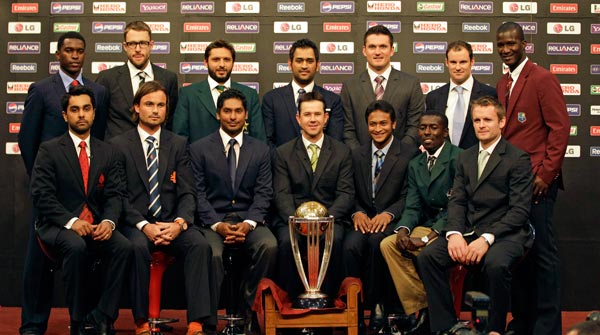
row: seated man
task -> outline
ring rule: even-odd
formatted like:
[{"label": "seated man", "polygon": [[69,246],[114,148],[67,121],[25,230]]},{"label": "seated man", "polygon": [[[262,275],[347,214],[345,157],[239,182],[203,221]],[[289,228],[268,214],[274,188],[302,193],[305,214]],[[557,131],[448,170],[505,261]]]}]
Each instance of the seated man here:
[{"label": "seated man", "polygon": [[[31,189],[34,205],[39,212],[37,231],[42,241],[48,246],[56,250],[62,259],[63,277],[66,289],[66,297],[71,322],[69,334],[85,334],[84,323],[92,324],[97,334],[104,335],[108,334],[108,327],[117,316],[122,284],[131,256],[131,244],[115,228],[122,206],[120,171],[117,152],[112,146],[90,136],[90,131],[95,115],[95,97],[91,88],[82,85],[73,87],[62,98],[62,115],[68,126],[68,133],[43,143],[40,147],[32,172]],[[95,289],[102,291],[98,305],[86,316],[85,291],[87,253],[99,254],[106,263],[106,273],[102,274],[104,286]]]},{"label": "seated man", "polygon": [[472,120],[479,143],[458,155],[454,182],[448,205],[447,226],[441,231],[442,236],[433,242],[418,255],[418,267],[427,294],[431,331],[443,334],[457,322],[449,285],[448,270],[457,263],[478,268],[486,275],[490,299],[489,323],[486,331],[490,334],[503,334],[505,330],[506,316],[509,307],[512,277],[511,269],[523,255],[526,247],[531,241],[528,221],[533,180],[529,157],[526,153],[507,142],[500,134],[506,122],[505,110],[495,98],[484,96],[472,102]]},{"label": "seated man", "polygon": [[457,146],[451,144],[448,138],[448,120],[445,114],[439,112],[425,111],[420,119],[418,133],[421,142],[426,151],[410,161],[408,169],[408,188],[405,207],[400,221],[396,223],[394,230],[396,234],[388,237],[383,240],[380,247],[393,279],[396,290],[406,314],[419,313],[416,325],[405,334],[429,334],[429,320],[425,290],[413,263],[413,259],[403,256],[408,252],[416,255],[444,229],[446,222],[448,196],[451,190],[455,172],[456,158],[460,150]]},{"label": "seated man", "polygon": [[167,130],[163,127],[168,111],[168,97],[166,89],[158,81],[150,81],[141,85],[134,97],[132,111],[137,127],[110,140],[120,149],[125,183],[129,197],[123,212],[121,231],[132,242],[134,249],[134,261],[129,274],[133,316],[136,324],[136,335],[150,335],[148,321],[150,270],[151,252],[159,250],[166,251],[184,263],[184,281],[187,305],[188,335],[203,334],[202,322],[211,314],[209,275],[211,252],[208,242],[193,224],[194,220],[195,202],[194,182],[188,154],[187,140]]},{"label": "seated man", "polygon": [[235,88],[222,92],[217,101],[217,118],[220,123],[219,129],[206,137],[191,144],[191,157],[198,195],[196,216],[201,226],[201,230],[209,242],[212,250],[211,283],[211,297],[214,308],[211,323],[216,325],[216,315],[222,283],[225,274],[222,257],[225,246],[239,248],[248,258],[241,290],[246,320],[246,332],[258,330],[253,328],[251,308],[259,281],[272,273],[276,262],[277,244],[275,237],[265,225],[265,219],[273,192],[269,147],[262,142],[243,133],[244,125],[248,116],[246,96]]}]

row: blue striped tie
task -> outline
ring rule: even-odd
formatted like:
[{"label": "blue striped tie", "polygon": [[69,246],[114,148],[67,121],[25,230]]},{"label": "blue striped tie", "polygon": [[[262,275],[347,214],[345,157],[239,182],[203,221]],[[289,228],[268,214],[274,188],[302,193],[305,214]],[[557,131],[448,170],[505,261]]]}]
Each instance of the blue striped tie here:
[{"label": "blue striped tie", "polygon": [[148,136],[145,141],[148,142],[147,161],[147,165],[149,185],[150,190],[149,192],[150,202],[148,208],[150,212],[153,217],[158,219],[161,211],[160,192],[158,180],[158,154],[157,150],[155,146],[156,139],[152,136]]}]

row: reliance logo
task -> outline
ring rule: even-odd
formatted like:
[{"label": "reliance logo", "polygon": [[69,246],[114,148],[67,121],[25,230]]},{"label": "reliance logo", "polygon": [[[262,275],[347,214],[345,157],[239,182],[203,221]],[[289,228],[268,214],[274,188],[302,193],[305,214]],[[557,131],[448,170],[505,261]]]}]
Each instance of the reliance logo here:
[{"label": "reliance logo", "polygon": [[538,32],[538,26],[537,22],[517,22],[522,28],[525,34],[537,34]]},{"label": "reliance logo", "polygon": [[182,1],[180,4],[180,13],[183,14],[201,13],[204,14],[214,14],[214,1]]},{"label": "reliance logo", "polygon": [[41,42],[8,42],[7,47],[7,54],[40,54]]},{"label": "reliance logo", "polygon": [[273,45],[273,53],[276,54],[288,54],[293,42],[289,41],[282,41],[278,42],[274,42]]},{"label": "reliance logo", "polygon": [[259,33],[260,29],[260,23],[257,21],[226,21],[225,24],[225,33]]},{"label": "reliance logo", "polygon": [[459,1],[459,13],[470,14],[493,14],[493,1]]},{"label": "reliance logo", "polygon": [[559,43],[551,42],[546,44],[547,48],[547,55],[581,55],[581,43]]},{"label": "reliance logo", "polygon": [[320,71],[321,74],[354,74],[354,62],[321,62],[321,66]]}]

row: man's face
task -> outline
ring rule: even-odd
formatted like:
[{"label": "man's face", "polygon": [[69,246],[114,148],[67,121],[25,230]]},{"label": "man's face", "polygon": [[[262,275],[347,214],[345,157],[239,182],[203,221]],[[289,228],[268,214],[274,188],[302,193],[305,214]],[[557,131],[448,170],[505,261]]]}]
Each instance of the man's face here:
[{"label": "man's face", "polygon": [[502,128],[504,127],[506,119],[504,118],[499,120],[497,113],[494,106],[482,106],[474,105],[472,111],[472,118],[476,136],[484,148],[491,144],[500,137]]},{"label": "man's face", "polygon": [[241,100],[236,98],[229,98],[223,102],[222,108],[217,112],[217,118],[220,122],[220,128],[233,138],[243,131],[244,127],[246,121],[248,116],[247,112],[244,108]]},{"label": "man's face", "polygon": [[224,84],[229,78],[231,74],[233,67],[233,57],[231,52],[226,48],[216,48],[211,50],[209,55],[208,60],[204,60],[204,65],[207,67],[209,76],[219,84]]},{"label": "man's face", "polygon": [[391,61],[391,58],[394,54],[393,47],[388,36],[381,34],[372,34],[367,36],[363,50],[363,54],[366,58],[369,66],[374,72],[383,72],[389,65]]},{"label": "man's face", "polygon": [[429,154],[433,154],[441,147],[448,136],[448,129],[443,126],[443,122],[441,117],[433,115],[425,115],[420,118],[420,122],[418,130],[418,135],[423,146],[427,150]]},{"label": "man's face", "polygon": [[[129,60],[136,68],[141,69],[145,68],[149,61],[150,55],[154,42],[150,38],[150,34],[145,31],[138,31],[131,29],[127,34],[123,43],[123,46]],[[141,45],[146,43],[148,45]]]},{"label": "man's face", "polygon": [[512,71],[525,59],[525,52],[526,42],[519,39],[517,31],[514,29],[508,31],[502,32],[497,34],[497,45],[498,53],[503,63],[507,65]]},{"label": "man's face", "polygon": [[396,122],[392,122],[389,114],[383,111],[375,110],[369,114],[368,121],[368,130],[371,137],[375,146],[379,149],[381,149],[387,145],[392,138],[393,132],[396,126]]},{"label": "man's face", "polygon": [[92,104],[90,96],[86,94],[82,94],[77,96],[71,96],[67,108],[67,110],[62,112],[63,118],[73,132],[80,135],[85,135],[89,134],[95,115],[95,110]]},{"label": "man's face", "polygon": [[166,119],[167,111],[167,97],[163,91],[156,91],[145,95],[141,99],[139,105],[135,103],[134,108],[135,112],[138,113],[139,119],[139,126],[147,132],[149,133],[153,133],[159,129]]},{"label": "man's face", "polygon": [[457,85],[460,85],[466,81],[471,75],[471,69],[475,61],[474,58],[469,60],[469,54],[466,48],[462,48],[459,50],[449,50],[445,63],[448,68],[452,82]]},{"label": "man's face", "polygon": [[61,49],[56,51],[55,55],[60,64],[60,68],[68,75],[74,78],[79,74],[83,66],[85,58],[85,46],[83,41],[78,39],[72,38],[65,38]]},{"label": "man's face", "polygon": [[313,81],[320,64],[317,60],[313,49],[309,47],[305,48],[297,48],[294,53],[292,60],[288,60],[288,64],[292,71],[294,81],[301,86],[304,86],[309,84]]},{"label": "man's face", "polygon": [[325,111],[325,107],[324,103],[318,100],[312,100],[310,101],[302,102],[300,106],[301,110],[296,115],[297,120],[303,133],[304,137],[310,140],[315,141],[319,140],[323,135],[324,129],[328,121],[329,115]]}]

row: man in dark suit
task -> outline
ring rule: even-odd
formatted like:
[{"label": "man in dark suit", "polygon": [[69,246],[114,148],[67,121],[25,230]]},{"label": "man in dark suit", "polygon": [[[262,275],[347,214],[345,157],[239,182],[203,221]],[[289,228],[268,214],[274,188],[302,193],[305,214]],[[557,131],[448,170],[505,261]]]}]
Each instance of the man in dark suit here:
[{"label": "man in dark suit", "polygon": [[[166,88],[169,98],[169,113],[173,112],[177,104],[178,94],[178,87],[177,74],[150,63],[150,54],[154,44],[150,27],[142,21],[134,21],[127,24],[124,33],[124,41],[122,45],[128,57],[126,64],[100,72],[96,82],[106,87],[110,95],[106,133],[106,140],[137,127],[131,116],[131,110],[133,98],[138,88],[142,83],[154,80],[158,81]],[[167,116],[166,128],[171,129],[172,116]]]},{"label": "man in dark suit", "polygon": [[354,182],[356,195],[354,211],[352,215],[353,227],[346,235],[343,248],[345,276],[363,278],[363,292],[365,292],[366,306],[372,308],[369,328],[376,330],[386,324],[385,314],[391,306],[389,297],[393,289],[392,279],[380,251],[379,245],[384,238],[392,234],[394,227],[390,223],[395,219],[399,218],[405,205],[407,171],[408,163],[417,152],[416,146],[404,143],[393,135],[396,125],[396,113],[391,104],[384,100],[371,102],[365,111],[365,119],[372,141],[352,151],[352,160],[355,171]]},{"label": "man in dark suit", "polygon": [[277,148],[273,160],[275,203],[276,214],[272,229],[275,233],[279,244],[278,259],[279,268],[277,282],[293,298],[304,291],[295,264],[291,246],[288,219],[302,203],[309,201],[317,201],[327,208],[328,214],[335,217],[333,246],[328,271],[322,287],[323,291],[331,297],[336,297],[343,275],[342,249],[345,229],[349,227],[349,217],[354,207],[354,187],[351,152],[345,145],[325,135],[323,131],[328,119],[328,114],[325,109],[325,102],[320,93],[314,91],[300,96],[297,120],[302,130],[301,136]]},{"label": "man in dark suit", "polygon": [[496,96],[496,91],[495,89],[476,80],[472,77],[471,69],[475,62],[471,45],[466,42],[458,40],[450,43],[446,50],[446,54],[445,63],[450,75],[450,82],[443,86],[427,94],[426,99],[426,110],[445,113],[449,121],[449,138],[453,144],[461,148],[466,149],[478,143],[477,137],[475,135],[471,118],[471,109],[470,102],[482,96]]},{"label": "man in dark suit", "polygon": [[396,112],[397,126],[393,134],[404,143],[416,146],[418,145],[417,129],[420,115],[425,109],[423,93],[418,78],[401,71],[391,68],[391,58],[394,54],[392,33],[384,26],[378,25],[368,29],[364,36],[364,44],[362,50],[368,64],[366,70],[344,82],[341,93],[341,97],[345,111],[344,130],[344,142],[352,149],[371,142],[367,125],[363,122],[365,109],[372,101],[384,99],[392,105]]},{"label": "man in dark suit", "polygon": [[560,282],[560,266],[553,228],[553,210],[559,188],[563,188],[561,168],[569,137],[570,122],[563,93],[557,78],[547,70],[535,64],[527,58],[525,50],[526,43],[521,26],[513,22],[506,22],[499,27],[496,34],[498,53],[502,60],[509,68],[509,72],[501,78],[497,85],[498,96],[507,110],[506,126],[503,130],[503,136],[511,143],[529,154],[535,175],[531,208],[531,222],[536,231],[535,243],[525,262],[516,275],[518,287],[513,305],[514,321],[512,325],[517,333],[541,335],[557,335],[561,333]]},{"label": "man in dark suit", "polygon": [[[81,85],[73,88],[62,98],[63,118],[69,129],[63,136],[44,142],[41,146],[32,172],[31,191],[35,206],[39,212],[37,228],[40,239],[49,247],[56,250],[62,260],[62,267],[71,322],[70,334],[85,334],[84,323],[93,324],[96,334],[107,335],[108,326],[117,316],[122,284],[131,256],[131,245],[118,231],[114,231],[122,206],[120,168],[115,149],[90,135],[95,112],[95,101],[93,89]],[[86,264],[88,260],[88,253],[101,255],[106,267],[102,287],[94,288],[102,292],[97,306],[86,316],[88,311],[84,300],[86,288]]]},{"label": "man in dark suit", "polygon": [[[39,147],[42,142],[64,134],[68,127],[61,116],[61,97],[66,93],[70,86],[77,84],[92,87],[97,102],[95,118],[91,133],[95,137],[102,139],[105,131],[108,97],[105,88],[82,76],[82,69],[85,58],[85,38],[77,32],[68,32],[59,37],[57,46],[56,57],[59,63],[59,69],[58,73],[31,85],[25,101],[25,106],[18,141],[21,153],[28,174],[30,176]],[[49,262],[37,243],[34,226],[37,214],[34,208],[33,210],[23,276],[23,290],[22,317],[20,330],[21,334],[43,334],[46,330],[51,307],[53,279]]]},{"label": "man in dark suit", "polygon": [[382,241],[380,247],[388,266],[405,313],[409,315],[419,312],[416,325],[405,333],[409,335],[429,334],[429,316],[425,291],[412,259],[407,253],[417,254],[437,237],[446,225],[447,207],[448,199],[454,179],[456,158],[461,150],[456,146],[451,144],[448,138],[448,119],[443,112],[427,111],[421,116],[418,133],[425,151],[410,161],[408,169],[408,188],[405,207],[400,220],[395,225],[395,235],[389,236]]},{"label": "man in dark suit", "polygon": [[129,274],[133,316],[136,324],[136,335],[150,334],[148,318],[150,271],[151,252],[158,250],[163,250],[174,255],[184,263],[184,281],[187,305],[188,335],[203,334],[202,322],[211,314],[209,276],[211,255],[210,246],[198,229],[194,227],[195,195],[193,174],[190,164],[186,139],[163,128],[168,111],[168,91],[158,81],[150,81],[141,85],[133,99],[133,120],[137,122],[138,126],[110,140],[120,151],[128,197],[121,219],[123,223],[119,230],[132,242],[134,253],[134,261]]},{"label": "man in dark suit", "polygon": [[264,95],[262,102],[262,110],[268,144],[273,148],[285,143],[299,136],[301,130],[296,119],[298,99],[300,95],[317,90],[324,98],[329,118],[324,133],[339,141],[343,141],[343,130],[344,116],[343,107],[339,96],[315,84],[314,78],[320,66],[319,57],[319,51],[315,43],[308,39],[300,39],[292,44],[289,53],[288,65],[292,72],[292,81],[287,85],[268,92]]},{"label": "man in dark suit", "polygon": [[244,132],[262,141],[266,141],[263,119],[259,104],[259,98],[255,90],[239,83],[231,81],[230,77],[235,61],[236,53],[232,44],[223,40],[216,40],[207,46],[204,55],[204,64],[209,72],[206,80],[181,88],[179,101],[173,117],[173,131],[188,138],[188,142],[192,143],[199,139],[209,135],[219,129],[220,123],[216,116],[217,110],[216,106],[218,97],[223,91],[232,88],[241,91],[246,98],[248,106],[248,118],[244,127]]},{"label": "man in dark suit", "polygon": [[248,258],[241,290],[246,319],[246,331],[253,330],[250,309],[253,303],[259,281],[273,272],[277,254],[277,241],[271,232],[265,225],[265,219],[273,194],[269,147],[260,141],[243,133],[245,121],[248,117],[247,100],[243,93],[235,89],[230,89],[220,95],[217,102],[217,117],[220,123],[219,130],[191,145],[192,164],[196,180],[196,189],[198,193],[196,216],[212,249],[212,303],[215,308],[212,321],[216,323],[216,306],[218,306],[222,282],[224,277],[223,252],[225,247],[239,248]]},{"label": "man in dark suit", "polygon": [[448,270],[457,263],[478,268],[485,274],[490,298],[489,323],[486,332],[492,335],[504,334],[507,314],[509,307],[512,276],[511,269],[523,255],[526,247],[531,245],[531,234],[528,223],[531,193],[533,182],[529,157],[526,153],[512,145],[501,136],[501,130],[506,124],[505,111],[501,104],[493,97],[481,97],[472,103],[472,117],[479,144],[459,154],[456,163],[456,173],[448,205],[447,226],[441,231],[442,236],[423,249],[417,258],[419,271],[427,294],[431,331],[445,334],[457,322],[449,285]]}]

